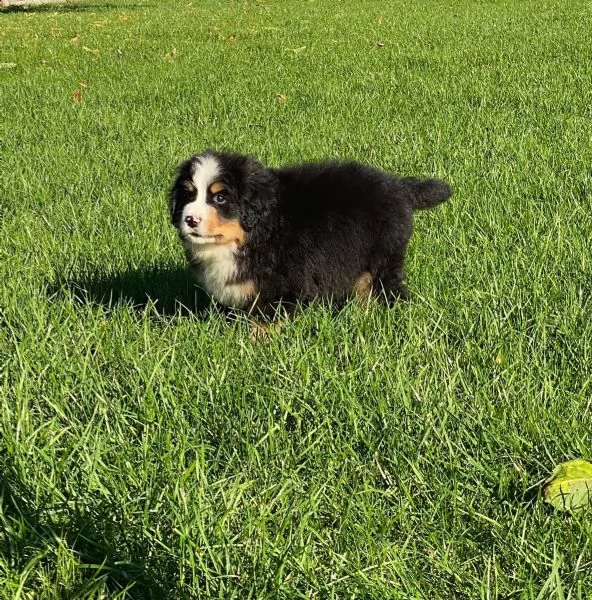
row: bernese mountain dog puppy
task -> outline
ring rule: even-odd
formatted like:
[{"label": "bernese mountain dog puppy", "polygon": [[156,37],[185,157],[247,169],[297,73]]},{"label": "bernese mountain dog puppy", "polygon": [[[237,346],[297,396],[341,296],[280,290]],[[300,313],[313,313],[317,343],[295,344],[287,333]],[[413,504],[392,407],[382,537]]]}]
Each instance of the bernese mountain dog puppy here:
[{"label": "bernese mountain dog puppy", "polygon": [[207,150],[181,164],[170,193],[170,212],[173,225],[177,228],[188,260],[199,284],[223,306],[241,309],[257,309],[265,313],[279,302],[292,303],[319,298],[342,300],[352,296],[373,296],[387,302],[406,295],[403,270],[405,253],[412,232],[413,210],[435,206],[451,196],[451,188],[444,182],[434,179],[401,178],[355,162],[331,162],[307,164],[276,169],[265,167],[253,157]]}]

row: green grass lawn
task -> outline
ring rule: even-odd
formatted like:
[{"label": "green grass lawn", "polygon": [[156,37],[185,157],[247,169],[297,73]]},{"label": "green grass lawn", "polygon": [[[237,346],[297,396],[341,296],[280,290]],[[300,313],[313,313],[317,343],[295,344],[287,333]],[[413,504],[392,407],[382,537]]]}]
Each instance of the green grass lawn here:
[{"label": "green grass lawn", "polygon": [[[557,462],[592,455],[592,7],[588,1],[371,1],[92,0],[27,10],[13,6],[0,13],[0,599],[207,598],[592,599],[592,513],[557,514],[539,498],[539,485]],[[411,301],[393,308],[310,306],[265,342],[252,342],[246,318],[227,322],[193,285],[168,217],[166,195],[175,164],[207,146],[253,153],[271,165],[321,158],[353,158],[406,175],[442,177],[454,186],[451,202],[418,216],[407,264]]]}]

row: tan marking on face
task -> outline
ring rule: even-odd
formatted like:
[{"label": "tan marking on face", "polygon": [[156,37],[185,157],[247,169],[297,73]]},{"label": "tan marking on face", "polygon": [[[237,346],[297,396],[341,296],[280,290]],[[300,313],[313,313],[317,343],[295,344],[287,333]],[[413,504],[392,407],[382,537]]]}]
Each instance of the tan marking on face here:
[{"label": "tan marking on face", "polygon": [[193,193],[197,191],[197,189],[191,180],[188,179],[183,181],[182,186],[184,189],[188,191]]},{"label": "tan marking on face", "polygon": [[221,217],[216,210],[211,210],[208,218],[203,220],[200,234],[209,237],[217,237],[216,243],[226,244],[235,242],[239,247],[245,244],[246,233],[240,224],[238,220],[228,220]]},{"label": "tan marking on face", "polygon": [[368,272],[363,272],[356,280],[354,284],[353,291],[354,296],[363,301],[368,302],[372,292],[372,275]]},{"label": "tan marking on face", "polygon": [[215,194],[225,190],[226,188],[225,184],[221,182],[215,182],[210,185],[209,191],[213,194]]}]

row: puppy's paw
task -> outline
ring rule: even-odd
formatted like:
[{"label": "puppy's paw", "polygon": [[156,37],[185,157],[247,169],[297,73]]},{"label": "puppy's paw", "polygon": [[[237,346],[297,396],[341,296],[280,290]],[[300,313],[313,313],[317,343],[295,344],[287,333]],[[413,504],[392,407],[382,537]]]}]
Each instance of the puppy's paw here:
[{"label": "puppy's paw", "polygon": [[278,332],[284,327],[284,322],[280,321],[276,321],[271,323],[266,323],[256,322],[251,324],[250,329],[250,340],[255,343],[258,342],[269,343],[273,334]]}]

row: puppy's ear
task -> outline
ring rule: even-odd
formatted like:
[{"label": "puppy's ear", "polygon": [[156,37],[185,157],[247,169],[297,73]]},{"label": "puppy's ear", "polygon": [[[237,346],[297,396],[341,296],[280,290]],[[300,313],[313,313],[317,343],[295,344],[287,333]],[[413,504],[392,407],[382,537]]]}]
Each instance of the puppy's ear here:
[{"label": "puppy's ear", "polygon": [[179,204],[179,190],[180,184],[179,177],[177,177],[169,191],[169,205],[170,219],[172,224],[175,224],[175,215],[177,207]]},{"label": "puppy's ear", "polygon": [[190,181],[193,161],[194,160],[190,159],[178,165],[176,177],[169,191],[169,208],[170,218],[173,225],[177,225],[179,213],[183,206],[187,201],[190,191],[187,185]]},{"label": "puppy's ear", "polygon": [[244,209],[241,218],[243,225],[248,232],[261,223],[268,220],[270,216],[274,214],[276,209],[277,179],[274,173],[256,161],[251,159],[246,166],[245,183],[244,193],[245,197]]}]

